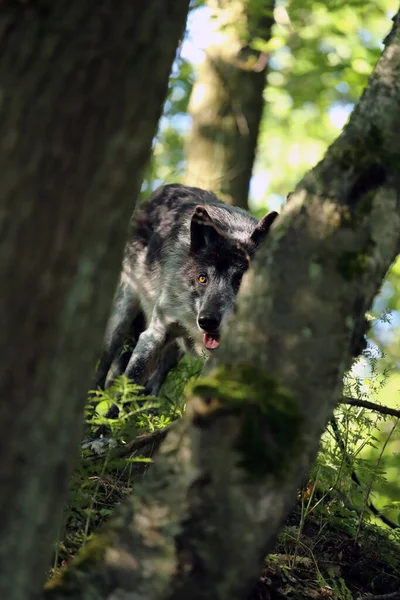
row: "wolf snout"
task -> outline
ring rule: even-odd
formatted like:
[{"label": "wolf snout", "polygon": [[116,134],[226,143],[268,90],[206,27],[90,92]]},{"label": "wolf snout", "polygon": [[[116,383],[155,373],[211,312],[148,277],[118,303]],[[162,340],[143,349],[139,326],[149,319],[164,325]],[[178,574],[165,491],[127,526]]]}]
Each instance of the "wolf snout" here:
[{"label": "wolf snout", "polygon": [[198,324],[201,329],[206,332],[212,332],[217,331],[219,327],[221,322],[221,315],[214,313],[201,313],[198,318]]}]

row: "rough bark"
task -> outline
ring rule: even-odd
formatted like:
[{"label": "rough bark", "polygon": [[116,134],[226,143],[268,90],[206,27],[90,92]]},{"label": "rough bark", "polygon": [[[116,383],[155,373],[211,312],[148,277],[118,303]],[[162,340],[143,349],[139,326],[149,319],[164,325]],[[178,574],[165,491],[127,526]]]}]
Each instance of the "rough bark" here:
[{"label": "rough bark", "polygon": [[400,26],[398,17],[384,51],[367,88],[342,135],[329,149],[324,160],[311,171],[297,187],[242,286],[238,314],[223,339],[219,353],[207,374],[194,385],[186,420],[171,430],[160,450],[160,454],[133,497],[123,505],[109,527],[70,570],[53,582],[45,595],[46,599],[77,598],[94,598],[114,598],[220,600],[245,598],[258,570],[263,554],[272,547],[279,527],[295,499],[295,493],[315,453],[322,432],[340,395],[343,375],[362,338],[365,310],[370,306],[386,272],[400,249],[400,182],[398,171],[400,148]]},{"label": "rough bark", "polygon": [[199,69],[198,76],[192,92],[189,108],[193,121],[192,128],[186,147],[187,160],[186,183],[214,191],[227,202],[247,208],[249,186],[255,156],[259,127],[263,109],[263,94],[266,78],[267,57],[249,46],[255,38],[270,39],[273,17],[274,0],[263,2],[256,0],[226,0],[219,2],[208,0],[207,4],[212,8],[219,40],[207,47],[205,58]]},{"label": "rough bark", "polygon": [[188,11],[188,0],[150,0],[142,2],[102,0],[2,2],[0,8],[0,258],[0,354],[3,360],[0,372],[0,597],[9,600],[28,600],[45,577],[73,459],[78,446],[83,409],[115,286],[126,231],[167,89],[168,76]]}]

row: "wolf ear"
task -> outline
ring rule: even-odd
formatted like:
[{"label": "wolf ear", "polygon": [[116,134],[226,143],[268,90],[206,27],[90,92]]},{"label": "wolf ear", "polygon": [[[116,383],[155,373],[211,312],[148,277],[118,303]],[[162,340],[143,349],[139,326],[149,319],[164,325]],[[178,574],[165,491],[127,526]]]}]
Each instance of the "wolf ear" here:
[{"label": "wolf ear", "polygon": [[278,216],[278,213],[275,211],[271,211],[265,215],[258,223],[255,228],[250,238],[250,239],[255,245],[259,245],[261,241],[265,238],[268,233],[271,226],[274,221]]},{"label": "wolf ear", "polygon": [[190,251],[195,252],[211,241],[213,237],[218,235],[215,225],[204,206],[198,205],[195,210],[191,220],[190,231]]}]

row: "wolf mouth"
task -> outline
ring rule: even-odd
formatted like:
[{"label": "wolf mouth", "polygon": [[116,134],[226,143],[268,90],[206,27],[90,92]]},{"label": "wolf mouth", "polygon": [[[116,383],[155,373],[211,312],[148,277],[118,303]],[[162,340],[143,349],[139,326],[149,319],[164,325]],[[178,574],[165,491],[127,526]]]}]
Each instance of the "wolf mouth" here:
[{"label": "wolf mouth", "polygon": [[203,337],[203,342],[205,347],[209,350],[214,350],[219,347],[220,341],[220,335],[217,331],[212,333],[205,333]]}]

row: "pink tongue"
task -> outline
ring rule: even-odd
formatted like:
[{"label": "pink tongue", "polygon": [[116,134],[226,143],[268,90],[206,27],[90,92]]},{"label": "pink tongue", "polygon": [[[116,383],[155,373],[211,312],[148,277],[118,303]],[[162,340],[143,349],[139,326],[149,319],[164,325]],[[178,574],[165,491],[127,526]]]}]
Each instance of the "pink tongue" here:
[{"label": "pink tongue", "polygon": [[219,345],[220,343],[218,339],[209,334],[204,334],[203,341],[204,344],[207,349],[216,349]]}]

